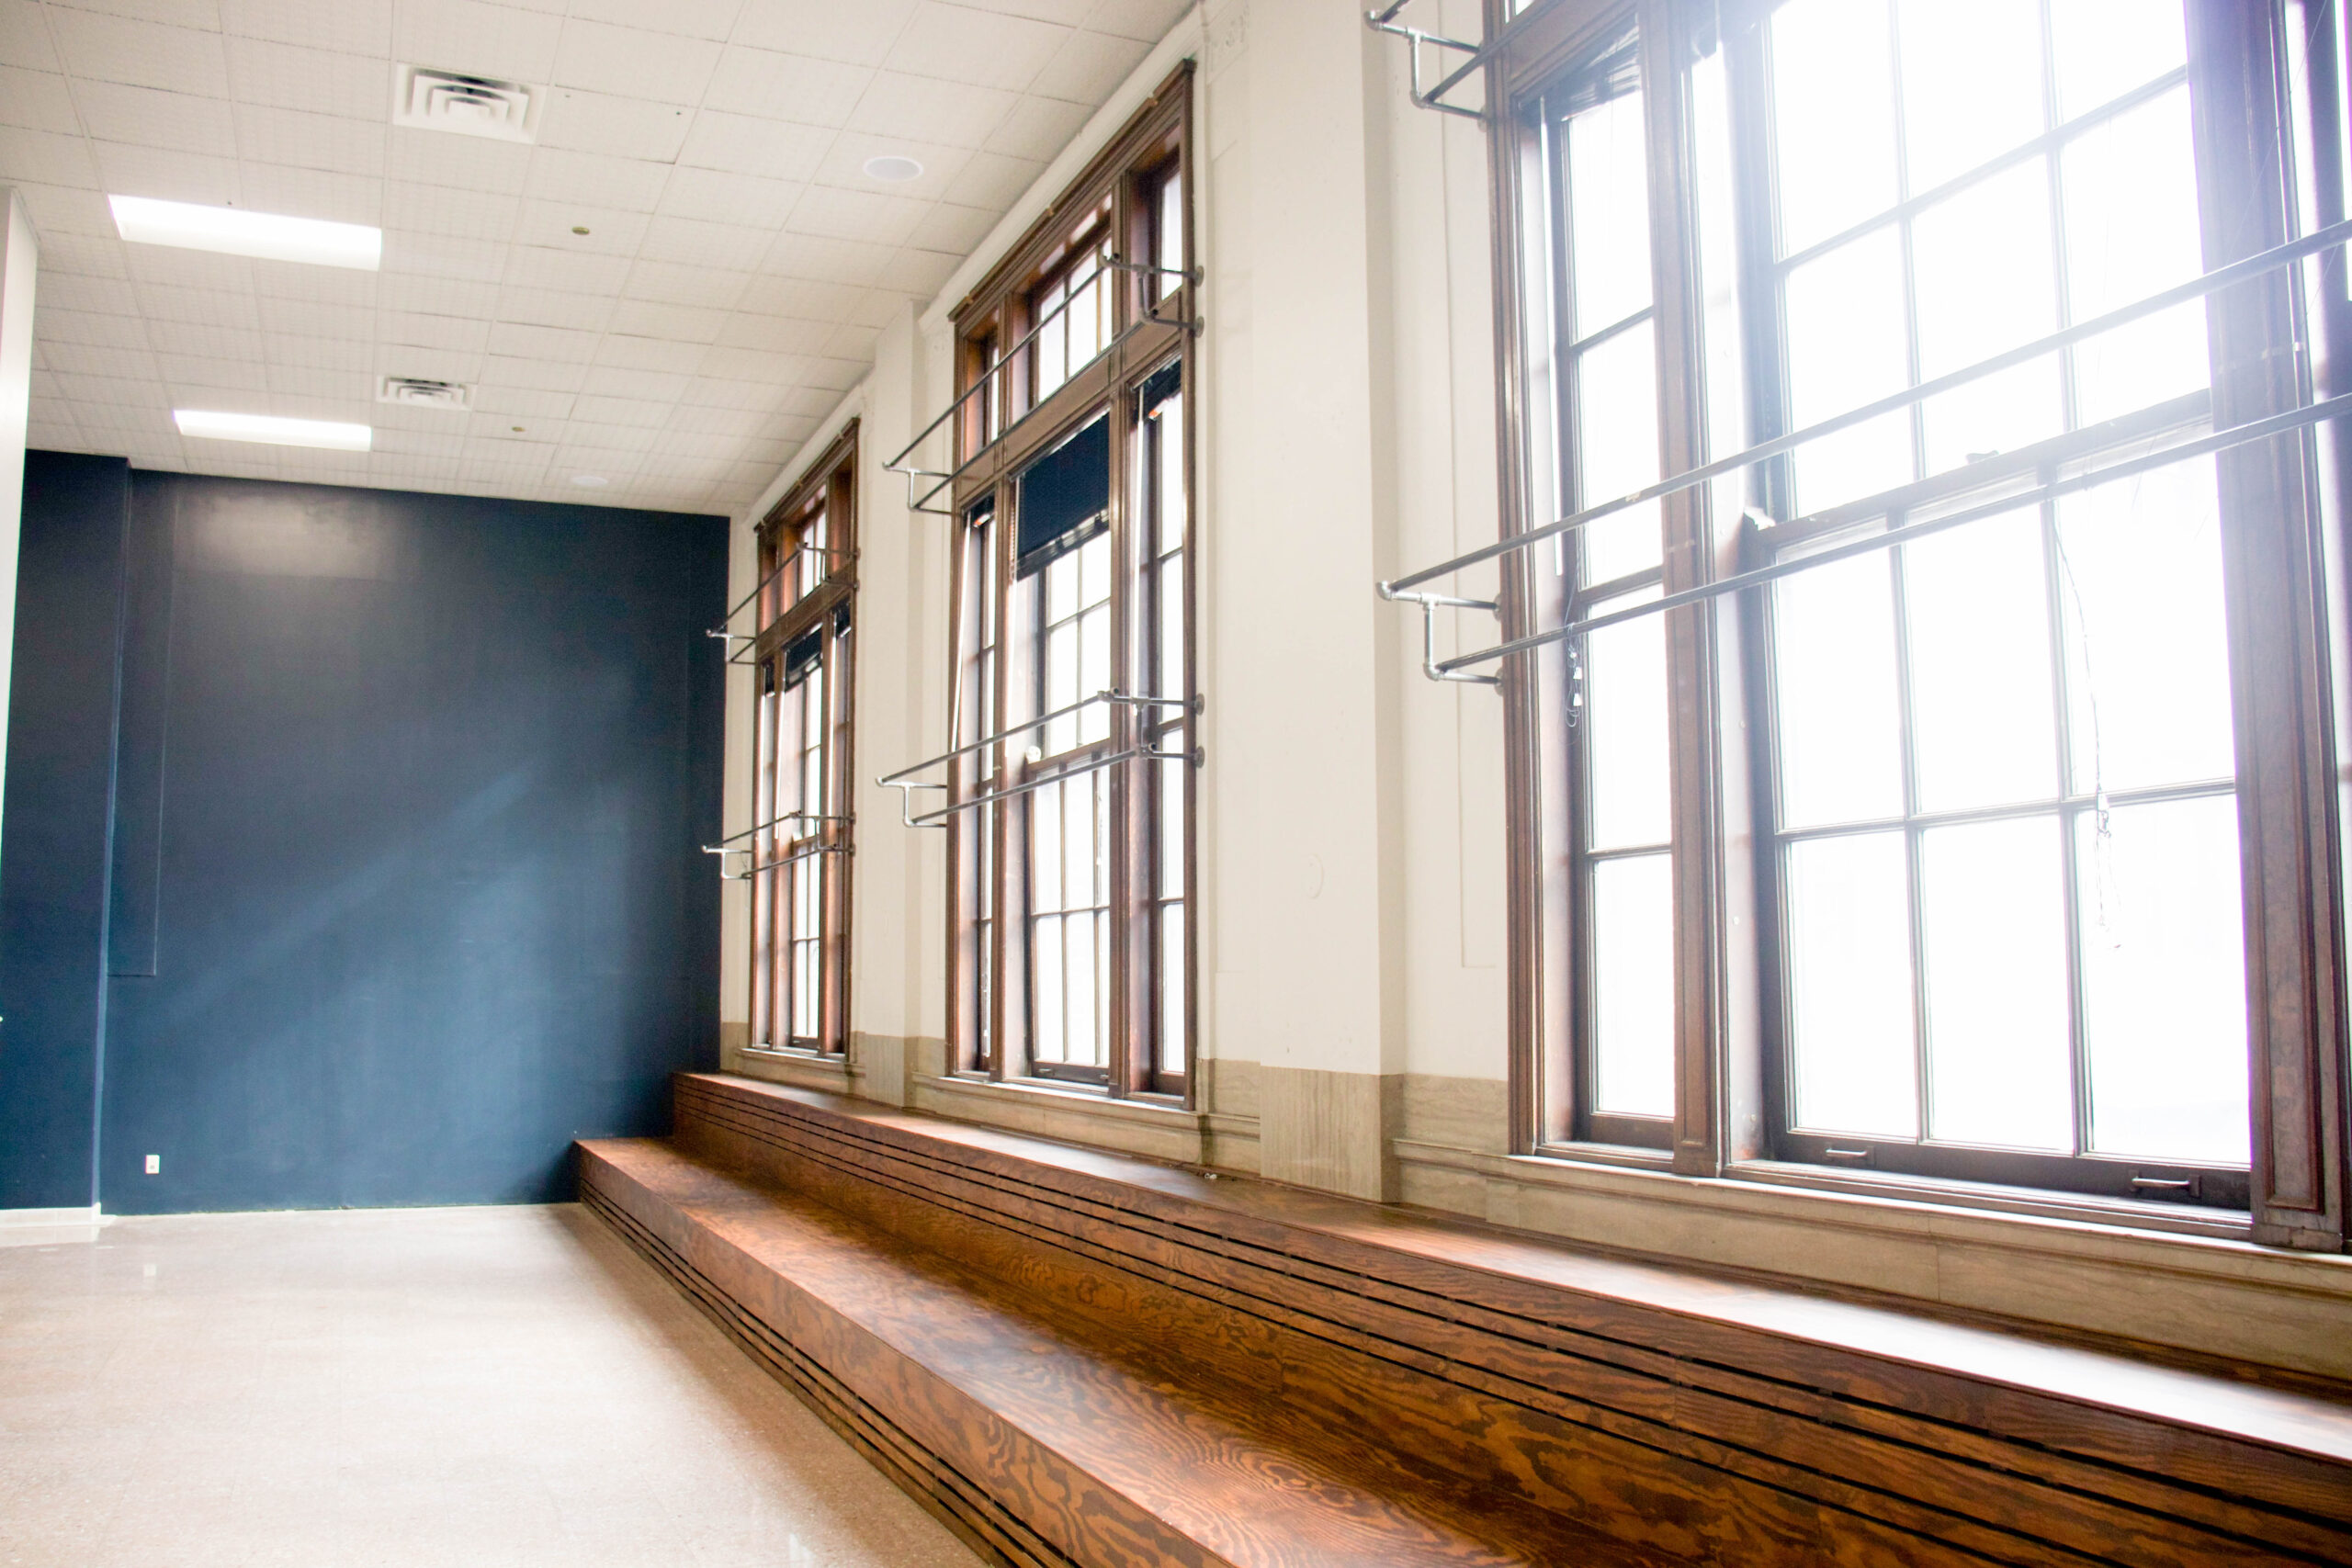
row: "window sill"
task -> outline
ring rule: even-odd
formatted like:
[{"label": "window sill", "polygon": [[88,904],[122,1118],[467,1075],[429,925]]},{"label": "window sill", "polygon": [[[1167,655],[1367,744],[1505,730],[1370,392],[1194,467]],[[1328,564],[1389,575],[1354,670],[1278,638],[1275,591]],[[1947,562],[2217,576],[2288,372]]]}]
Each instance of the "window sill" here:
[{"label": "window sill", "polygon": [[1256,1170],[1256,1119],[1188,1110],[1182,1101],[1166,1096],[1112,1097],[1100,1088],[1039,1079],[994,1080],[978,1075],[910,1075],[910,1108],[1066,1142],[1190,1165],[1212,1165],[1246,1171]]},{"label": "window sill", "polygon": [[2139,1215],[2074,1201],[2012,1209],[1953,1203],[1949,1193],[1780,1167],[1748,1167],[1724,1178],[1688,1177],[1653,1167],[1552,1153],[1511,1156],[1399,1139],[1394,1144],[1408,1201],[1504,1225],[1652,1257],[1736,1268],[1812,1283],[2118,1337],[2337,1378],[2352,1377],[2352,1257],[2265,1248],[2244,1239],[2245,1223],[2163,1213],[2156,1217],[2210,1229],[2154,1229]]},{"label": "window sill", "polygon": [[1732,1178],[1773,1185],[1935,1204],[1958,1209],[2080,1222],[2154,1232],[2248,1241],[2251,1235],[2251,1216],[2244,1211],[2156,1202],[1878,1172],[1843,1171],[1789,1162],[1756,1161],[1734,1165]]}]

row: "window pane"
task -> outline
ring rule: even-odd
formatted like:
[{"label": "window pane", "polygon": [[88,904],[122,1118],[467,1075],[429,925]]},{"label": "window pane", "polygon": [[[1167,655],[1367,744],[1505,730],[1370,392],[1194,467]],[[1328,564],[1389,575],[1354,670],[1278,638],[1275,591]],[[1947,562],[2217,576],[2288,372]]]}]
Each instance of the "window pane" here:
[{"label": "window pane", "polygon": [[[1669,840],[1668,705],[1663,615],[1651,615],[1591,634],[1584,645],[1590,848],[1603,850],[1662,844]],[[1599,606],[1605,611],[1633,603],[1630,598]]]},{"label": "window pane", "polygon": [[1786,857],[1792,1072],[1795,1124],[1813,1131],[1912,1138],[1917,1132],[1912,971],[1903,834],[1879,833],[1803,841],[1789,847]]},{"label": "window pane", "polygon": [[1619,96],[1568,118],[1564,128],[1570,209],[1570,265],[1575,318],[1571,336],[1580,339],[1634,313],[1651,303],[1643,96],[1635,93]]},{"label": "window pane", "polygon": [[[1913,242],[1921,379],[1940,376],[2056,330],[2056,278],[2052,247],[2047,164],[2037,159],[1986,179],[1921,212],[1914,222]],[[2064,431],[2057,355],[2052,355],[1930,401],[1925,408],[1929,472],[1957,467],[1974,453],[2015,450]]]},{"label": "window pane", "polygon": [[[1785,284],[1792,425],[1804,427],[1902,389],[1910,385],[1899,231],[1890,225],[1791,271]],[[1813,512],[1905,482],[1914,477],[1907,417],[1900,412],[1805,445],[1793,457],[1800,507]]]},{"label": "window pane", "polygon": [[2054,816],[1932,829],[1922,835],[1921,888],[1931,1137],[1943,1141],[2072,1152],[2073,1122],[2062,841]]},{"label": "window pane", "polygon": [[1897,198],[1893,87],[1885,0],[1796,0],[1773,13],[1770,24],[1770,63],[1778,148],[1780,254],[1792,254],[1893,206]]},{"label": "window pane", "polygon": [[1103,901],[1097,895],[1097,870],[1100,861],[1096,839],[1095,785],[1100,773],[1086,773],[1050,787],[1062,795],[1065,814],[1063,840],[1064,861],[1062,869],[1065,908],[1084,908]]},{"label": "window pane", "polygon": [[[2067,146],[2061,159],[2068,283],[2073,320],[2085,321],[2199,276],[2203,265],[2186,85],[2093,129]],[[2193,302],[2093,339],[2075,350],[2080,419],[2094,423],[2199,389],[2209,380],[2203,304]]]},{"label": "window pane", "polygon": [[1670,1117],[1674,1112],[1673,1038],[1674,1000],[1671,860],[1664,854],[1600,861],[1592,866],[1592,898],[1596,1110],[1608,1113]]},{"label": "window pane", "polygon": [[1063,821],[1062,784],[1051,783],[1031,793],[1032,808],[1030,829],[1033,870],[1031,896],[1034,908],[1042,913],[1064,908],[1061,893],[1061,832]]},{"label": "window pane", "polygon": [[1873,553],[1797,574],[1774,585],[1773,637],[1783,826],[1796,828],[1898,816],[1904,805],[1898,731],[1899,713],[1890,577],[1885,556]]},{"label": "window pane", "polygon": [[2225,795],[2114,810],[2109,841],[2101,847],[2093,812],[2079,817],[2077,837],[2092,1146],[2106,1154],[2243,1166],[2248,1159],[2247,1033],[2237,813],[2233,797]]},{"label": "window pane", "polygon": [[1057,1063],[1068,1059],[1064,1023],[1065,990],[1063,980],[1064,941],[1061,917],[1046,917],[1033,921],[1033,942],[1035,958],[1035,986],[1032,1004],[1036,1025],[1033,1050],[1035,1061]]},{"label": "window pane", "polygon": [[1185,912],[1182,904],[1170,904],[1160,910],[1159,966],[1160,989],[1159,1047],[1159,1064],[1162,1071],[1180,1074],[1187,1071],[1184,938]]},{"label": "window pane", "polygon": [[2211,459],[2198,459],[2126,479],[2059,502],[2060,602],[2067,645],[2073,788],[2078,792],[2232,777],[2233,745],[2214,472]]},{"label": "window pane", "polygon": [[2051,15],[2060,114],[2070,119],[2186,63],[2183,8],[2177,0],[2052,0]]},{"label": "window pane", "polygon": [[[1660,478],[1652,324],[1644,322],[1580,355],[1576,361],[1580,498],[1587,506],[1630,493]],[[1589,585],[1658,565],[1661,559],[1660,513],[1654,502],[1612,516],[1583,530],[1584,581]]]},{"label": "window pane", "polygon": [[1098,1060],[1095,1023],[1095,950],[1096,919],[1091,912],[1065,918],[1061,924],[1066,942],[1065,980],[1068,995],[1066,1011],[1068,1032],[1064,1061],[1091,1065]]},{"label": "window pane", "polygon": [[2043,130],[2041,19],[2037,0],[1973,0],[1962,6],[1949,0],[1900,0],[1897,9],[1909,192],[1918,196],[2038,135]]},{"label": "window pane", "polygon": [[[1159,837],[1157,893],[1161,897],[1182,897],[1185,890],[1183,840],[1184,795],[1186,761],[1175,761],[1149,764],[1157,770]],[[1181,741],[1181,731],[1163,739],[1162,747],[1171,747]]]},{"label": "window pane", "polygon": [[1915,770],[1920,809],[1945,810],[2052,797],[2058,793],[2058,762],[2041,514],[2029,511],[1970,525],[1903,547]]}]

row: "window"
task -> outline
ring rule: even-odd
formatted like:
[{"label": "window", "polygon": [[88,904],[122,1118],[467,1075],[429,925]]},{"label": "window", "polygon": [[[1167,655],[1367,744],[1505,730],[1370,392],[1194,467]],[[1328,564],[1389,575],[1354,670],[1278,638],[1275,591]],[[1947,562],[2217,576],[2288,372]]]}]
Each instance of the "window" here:
[{"label": "window", "polygon": [[[2307,431],[2158,460],[2166,449],[2309,400],[2325,378],[2298,323],[2341,332],[2342,296],[2279,269],[1917,400],[1909,389],[2156,294],[2326,221],[2312,189],[2340,189],[2335,137],[2298,138],[2274,80],[2335,103],[2332,6],[2112,6],[2084,0],[1818,0],[1612,8],[1557,0],[1517,26],[1500,53],[1498,274],[1512,468],[1505,533],[1528,533],[1703,464],[1894,398],[1901,405],[1504,556],[1505,637],[1600,622],[1504,660],[1520,855],[1514,934],[1521,1147],[1780,1179],[1871,1184],[2162,1220],[2156,1210],[2248,1211],[2265,1240],[2341,1246],[2344,1138],[2328,663],[2321,614],[2319,441]],[[1749,570],[1774,580],[1650,614],[1644,604]]]},{"label": "window", "polygon": [[760,526],[756,631],[749,657],[756,671],[754,823],[750,870],[753,953],[750,1037],[752,1049],[842,1054],[847,1041],[851,741],[856,426],[854,423]]},{"label": "window", "polygon": [[1100,1087],[1111,1094],[1183,1096],[1190,1077],[1193,704],[1188,402],[1193,383],[1191,333],[1155,308],[1184,287],[1189,73],[1179,73],[956,313],[965,401],[955,474],[954,707],[947,812],[951,872],[951,1026],[959,1069],[994,1077]]}]

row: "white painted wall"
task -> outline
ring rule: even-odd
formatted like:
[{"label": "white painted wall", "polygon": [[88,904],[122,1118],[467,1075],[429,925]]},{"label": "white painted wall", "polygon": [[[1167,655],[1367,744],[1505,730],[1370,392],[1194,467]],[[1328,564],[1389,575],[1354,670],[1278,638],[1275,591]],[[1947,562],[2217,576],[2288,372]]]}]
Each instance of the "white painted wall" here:
[{"label": "white painted wall", "polygon": [[33,360],[34,299],[39,254],[33,227],[22,203],[13,190],[0,189],[0,777],[4,777],[24,469],[29,411],[29,379]]},{"label": "white painted wall", "polygon": [[[1364,29],[1358,8],[1324,0],[1223,0],[1181,22],[922,312],[886,332],[874,370],[738,525],[735,594],[752,583],[751,526],[854,411],[864,419],[854,1026],[865,1033],[934,1037],[943,1032],[944,836],[900,828],[898,795],[872,779],[943,748],[946,665],[946,520],[906,512],[904,481],[879,468],[949,398],[946,313],[1183,56],[1194,56],[1204,371],[1198,536],[1204,745],[1201,846],[1202,1055],[1218,1059],[1357,1074],[1415,1072],[1499,1079],[1504,1076],[1502,751],[1499,705],[1486,689],[1423,682],[1415,615],[1376,600],[1374,581],[1496,536],[1496,473],[1485,153],[1478,128],[1408,104],[1401,49]],[[738,675],[730,706],[729,825],[748,821],[749,680]],[[744,891],[729,887],[724,1018],[746,1017]],[[1445,23],[1475,33],[1476,0],[1447,0]],[[1468,618],[1464,639],[1492,633],[1490,618]]]}]

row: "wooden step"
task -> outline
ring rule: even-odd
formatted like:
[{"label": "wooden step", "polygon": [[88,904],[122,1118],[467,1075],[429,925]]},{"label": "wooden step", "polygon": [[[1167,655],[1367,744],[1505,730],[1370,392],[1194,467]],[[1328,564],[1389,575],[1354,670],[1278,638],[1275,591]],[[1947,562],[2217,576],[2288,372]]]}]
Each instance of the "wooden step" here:
[{"label": "wooden step", "polygon": [[1537,1563],[1663,1564],[1666,1560],[1509,1505],[1489,1509],[1412,1473],[1387,1449],[1340,1434],[1299,1432],[1283,1406],[1193,1379],[1059,1307],[816,1202],[652,1141],[583,1145],[582,1190],[591,1202],[920,1498],[993,1555],[1017,1563],[1383,1563],[1412,1568]]},{"label": "wooden step", "polygon": [[[2342,1389],[2165,1364],[2124,1347],[2060,1343],[1745,1279],[1659,1266],[1417,1213],[1163,1167],[739,1078],[691,1076],[677,1080],[677,1148],[769,1202],[814,1201],[999,1303],[1047,1303],[1046,1320],[1137,1382],[1184,1388],[1272,1452],[1315,1456],[1343,1434],[1349,1484],[1426,1518],[1499,1519],[1476,1550],[1533,1555],[1437,1560],[1556,1562],[1603,1535],[1675,1561],[1770,1563],[2219,1563],[2352,1562],[2352,1406]],[[605,1145],[583,1145],[582,1194],[617,1210],[607,1196]],[[1025,1519],[1021,1493],[967,1473],[977,1491]],[[1534,1543],[1549,1527],[1581,1532],[1572,1549]],[[1331,1551],[1251,1561],[1362,1561]],[[1088,1562],[1159,1562],[1092,1549]]]}]

